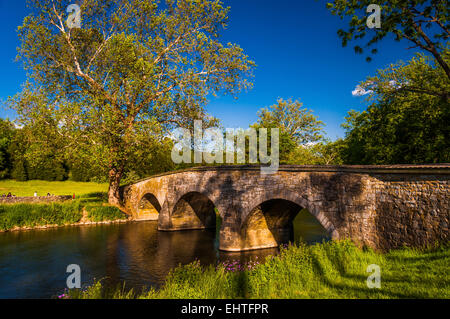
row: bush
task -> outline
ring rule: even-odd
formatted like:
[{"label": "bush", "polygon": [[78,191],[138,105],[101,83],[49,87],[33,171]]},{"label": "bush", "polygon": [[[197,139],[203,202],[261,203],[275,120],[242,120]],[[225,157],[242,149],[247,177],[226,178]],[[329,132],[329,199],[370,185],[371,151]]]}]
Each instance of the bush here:
[{"label": "bush", "polygon": [[11,177],[14,179],[18,181],[27,181],[28,179],[27,171],[23,160],[19,160],[14,163],[13,169],[11,173]]},{"label": "bush", "polygon": [[79,160],[81,159],[77,159],[70,163],[70,179],[74,181],[89,182],[97,182],[102,183],[107,181],[108,174],[104,167],[100,167],[94,163],[83,161]]},{"label": "bush", "polygon": [[68,176],[66,166],[65,168],[64,164],[50,157],[48,157],[39,163],[35,166],[28,166],[27,171],[28,179],[33,180],[59,181],[66,180]]}]

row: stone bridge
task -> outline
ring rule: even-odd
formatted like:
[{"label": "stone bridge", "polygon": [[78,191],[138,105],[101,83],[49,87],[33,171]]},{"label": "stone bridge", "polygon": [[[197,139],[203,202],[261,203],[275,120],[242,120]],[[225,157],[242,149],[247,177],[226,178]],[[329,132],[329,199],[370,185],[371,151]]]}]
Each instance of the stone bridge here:
[{"label": "stone bridge", "polygon": [[383,250],[405,246],[422,246],[448,240],[450,212],[450,164],[428,165],[356,166],[281,166],[278,172],[272,175],[262,175],[259,166],[238,166],[198,167],[150,177],[120,189],[125,211],[136,219],[158,220],[158,229],[162,231],[176,231],[194,229],[216,228],[216,212],[221,218],[219,249],[227,251],[239,251],[275,247],[291,239],[293,231],[292,221],[303,207],[313,214],[334,240],[349,238],[356,243]]}]

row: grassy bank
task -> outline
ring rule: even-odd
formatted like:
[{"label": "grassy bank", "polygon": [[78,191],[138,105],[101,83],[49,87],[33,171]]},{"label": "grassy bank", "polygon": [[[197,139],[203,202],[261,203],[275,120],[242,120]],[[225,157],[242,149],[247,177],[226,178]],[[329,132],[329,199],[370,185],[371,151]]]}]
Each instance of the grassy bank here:
[{"label": "grassy bank", "polygon": [[0,231],[10,230],[15,227],[33,227],[49,225],[62,225],[75,223],[81,220],[82,214],[81,202],[78,200],[64,203],[38,204],[27,204],[25,203],[0,205]]},{"label": "grassy bank", "polygon": [[[72,200],[60,203],[38,203],[34,204],[28,203],[6,204],[0,204],[0,231],[7,231],[13,229],[29,228],[58,225],[59,226],[76,224],[80,222],[92,222],[96,223],[101,222],[122,220],[127,218],[118,208],[107,205],[107,197],[105,192],[95,192],[93,193],[85,193],[76,200]],[[82,215],[85,210],[85,216]]]},{"label": "grassy bank", "polygon": [[[140,292],[121,288],[113,289],[106,288],[99,282],[82,290],[73,290],[66,292],[67,296],[74,299],[109,298],[164,298],[177,299],[186,298],[190,299],[199,298],[217,299],[226,298],[304,298],[450,298],[450,280],[449,276],[450,250],[448,245],[426,250],[412,249],[402,249],[383,254],[370,250],[358,248],[349,241],[331,242],[309,246],[305,245],[291,246],[282,250],[280,256],[268,258],[264,263],[259,264],[255,262],[248,265],[231,264],[205,268],[196,263],[174,269],[168,277],[164,286],[159,290],[150,289]],[[370,264],[380,265],[381,271],[381,289],[369,289],[366,282],[369,275],[366,271]]]},{"label": "grassy bank", "polygon": [[118,208],[110,206],[86,206],[86,210],[88,213],[88,219],[93,222],[112,221],[118,220],[120,219],[124,219],[124,215]]},{"label": "grassy bank", "polygon": [[75,193],[77,197],[81,195],[84,195],[92,193],[106,192],[108,188],[108,184],[101,184],[89,182],[60,181],[48,181],[34,180],[22,182],[13,180],[0,180],[0,194],[6,194],[9,192],[17,196],[33,196],[35,191],[40,196],[46,196],[48,193],[56,195],[71,195]]}]

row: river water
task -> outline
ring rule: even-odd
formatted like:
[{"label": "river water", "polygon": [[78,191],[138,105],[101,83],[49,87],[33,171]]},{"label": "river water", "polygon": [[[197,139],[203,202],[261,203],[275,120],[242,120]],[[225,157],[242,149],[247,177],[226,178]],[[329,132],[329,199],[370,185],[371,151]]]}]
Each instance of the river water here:
[{"label": "river water", "polygon": [[[266,256],[278,254],[278,249],[269,249],[238,253],[227,253],[218,251],[215,231],[157,232],[157,222],[133,222],[135,223],[83,226],[72,226],[50,229],[0,233],[0,298],[52,298],[65,289],[68,274],[65,269],[71,264],[78,264],[81,269],[82,286],[90,284],[96,279],[104,279],[104,284],[115,285],[125,282],[127,288],[157,287],[161,285],[170,270],[180,264],[186,264],[198,260],[205,265],[227,260],[239,260],[243,262],[256,259],[263,260]],[[310,213],[300,213],[294,221],[295,242],[302,239],[309,243],[319,242],[330,239],[325,231]]]}]

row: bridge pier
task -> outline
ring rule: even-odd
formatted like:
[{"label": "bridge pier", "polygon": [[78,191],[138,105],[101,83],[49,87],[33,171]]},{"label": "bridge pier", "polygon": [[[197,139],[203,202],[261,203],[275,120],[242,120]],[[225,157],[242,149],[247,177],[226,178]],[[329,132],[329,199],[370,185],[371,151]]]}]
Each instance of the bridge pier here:
[{"label": "bridge pier", "polygon": [[220,231],[220,249],[226,251],[243,251],[259,249],[274,248],[293,240],[294,234],[293,221],[297,214],[301,211],[302,207],[292,202],[286,200],[274,199],[263,203],[252,210],[243,223],[240,219],[242,212],[234,211],[226,215]]},{"label": "bridge pier", "polygon": [[191,192],[184,195],[179,199],[176,202],[172,209],[167,208],[162,213],[163,216],[159,225],[159,230],[168,231],[193,230],[210,229],[216,229],[216,214],[214,205],[208,197],[196,192]]},{"label": "bridge pier", "polygon": [[241,225],[240,217],[238,213],[235,208],[229,208],[222,217],[222,221],[221,226],[219,232],[219,249],[225,251],[241,251],[240,247],[242,246],[241,236],[240,231],[240,223]]}]

